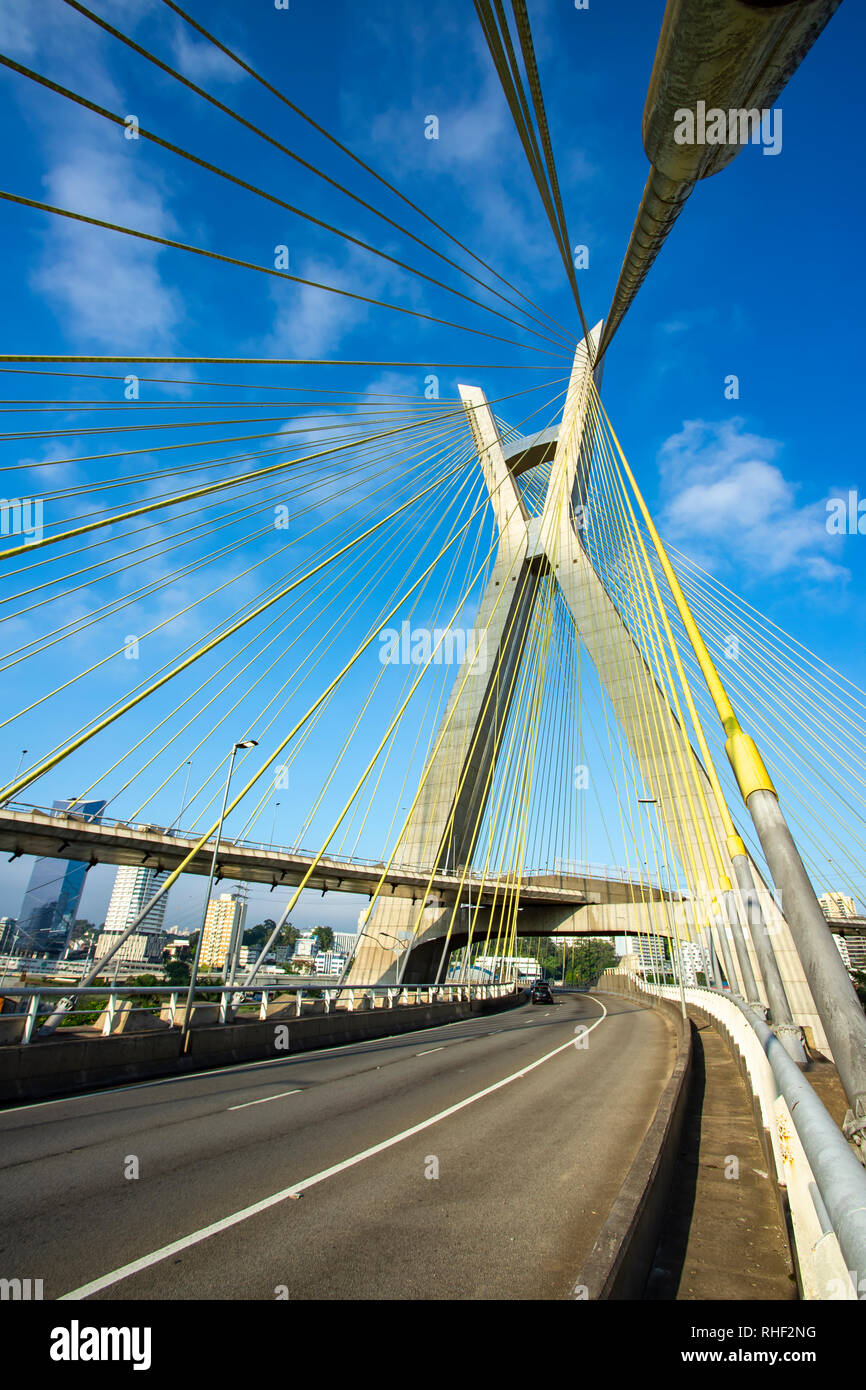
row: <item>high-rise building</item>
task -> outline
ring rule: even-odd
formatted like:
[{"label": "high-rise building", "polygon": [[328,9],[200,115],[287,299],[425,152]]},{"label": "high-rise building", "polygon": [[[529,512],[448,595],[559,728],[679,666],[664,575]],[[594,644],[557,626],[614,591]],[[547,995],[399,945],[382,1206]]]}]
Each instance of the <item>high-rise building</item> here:
[{"label": "high-rise building", "polygon": [[234,893],[224,893],[209,902],[206,915],[199,965],[203,968],[213,968],[221,970],[225,968],[234,929],[237,923],[239,940],[243,929],[243,919],[246,908],[245,898],[242,890]]},{"label": "high-rise building", "polygon": [[831,919],[848,919],[855,918],[859,915],[855,901],[852,896],[836,891],[829,891],[820,896],[819,903],[826,918]]},{"label": "high-rise building", "polygon": [[[95,960],[105,956],[135,919],[167,877],[169,871],[140,866],[118,866],[103,929],[96,942]],[[168,895],[163,896],[135,930],[119,948],[117,959],[121,961],[147,961],[153,963],[161,962],[165,939],[162,927]]]},{"label": "high-rise building", "polygon": [[694,986],[698,984],[698,974],[702,974],[706,980],[707,964],[704,953],[700,945],[693,941],[681,941],[678,948],[682,963],[683,983],[687,986]]},{"label": "high-rise building", "polygon": [[859,931],[847,932],[845,938],[851,969],[866,972],[866,933]]},{"label": "high-rise building", "polygon": [[0,918],[0,953],[6,953],[12,951],[16,935],[17,921],[14,917],[7,916]]},{"label": "high-rise building", "polygon": [[[43,955],[60,957],[64,952],[76,918],[79,904],[89,866],[86,861],[67,861],[54,858],[38,858],[34,865],[19,916],[15,943],[12,949],[23,955]],[[53,814],[62,815],[74,807],[74,814],[87,820],[98,822],[106,805],[105,801],[79,802],[73,799],[53,802]]]},{"label": "high-rise building", "polygon": [[636,956],[638,965],[643,968],[661,969],[669,972],[671,968],[671,958],[669,938],[651,934],[635,936],[619,936],[615,938],[615,950],[619,956]]},{"label": "high-rise building", "polygon": [[295,944],[292,959],[302,963],[307,962],[312,963],[317,955],[319,950],[318,940],[311,931],[301,934]]},{"label": "high-rise building", "polygon": [[851,970],[851,959],[847,943],[844,937],[838,934],[832,933],[833,939],[847,969]]},{"label": "high-rise building", "polygon": [[[120,866],[117,870],[104,925],[105,932],[121,932],[130,925],[168,877],[169,871],[142,866]],[[143,933],[162,930],[168,895],[164,894],[137,927],[137,931]]]}]

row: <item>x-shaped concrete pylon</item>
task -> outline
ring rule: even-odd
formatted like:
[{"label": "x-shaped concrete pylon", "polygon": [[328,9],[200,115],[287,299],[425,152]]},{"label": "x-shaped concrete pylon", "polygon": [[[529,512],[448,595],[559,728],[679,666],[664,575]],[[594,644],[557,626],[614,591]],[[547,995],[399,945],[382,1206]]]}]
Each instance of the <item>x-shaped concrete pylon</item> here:
[{"label": "x-shaped concrete pylon", "polygon": [[[469,651],[457,672],[419,793],[393,857],[397,863],[456,869],[470,862],[531,621],[540,569],[554,576],[643,777],[645,786],[671,833],[672,848],[691,891],[710,900],[719,889],[710,821],[728,879],[733,879],[724,831],[707,774],[585,549],[580,530],[590,468],[595,417],[592,363],[603,326],[599,322],[590,333],[591,353],[583,340],[576,349],[541,514],[531,518],[515,478],[523,462],[550,458],[529,440],[507,456],[484,392],[477,387],[459,386],[487,488],[498,534],[496,558],[474,623],[487,642]],[[436,903],[425,908],[406,899],[380,897],[366,923],[348,982],[396,979],[429,981],[439,976],[443,939],[453,909]],[[818,1019],[789,930],[769,893],[758,888],[791,1004],[803,1019]],[[632,917],[616,902],[617,931],[658,930],[639,904]],[[567,928],[568,913],[558,908],[541,908],[544,932]],[[412,943],[411,969],[400,971],[400,953]],[[600,904],[595,930],[611,930]],[[460,944],[466,929],[460,924],[452,930],[452,944]],[[657,831],[646,825],[647,839]]]}]

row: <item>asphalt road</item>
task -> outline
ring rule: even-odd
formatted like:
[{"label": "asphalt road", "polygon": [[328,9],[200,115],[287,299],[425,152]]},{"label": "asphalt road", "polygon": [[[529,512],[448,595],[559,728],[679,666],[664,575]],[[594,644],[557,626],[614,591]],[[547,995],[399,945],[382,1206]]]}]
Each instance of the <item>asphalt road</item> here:
[{"label": "asphalt road", "polygon": [[392,1038],[0,1111],[0,1277],[43,1279],[45,1298],[158,1299],[543,1299],[567,1297],[651,1120],[675,1058],[674,1036],[660,1014],[613,995],[561,995],[552,1006],[532,1006]]}]

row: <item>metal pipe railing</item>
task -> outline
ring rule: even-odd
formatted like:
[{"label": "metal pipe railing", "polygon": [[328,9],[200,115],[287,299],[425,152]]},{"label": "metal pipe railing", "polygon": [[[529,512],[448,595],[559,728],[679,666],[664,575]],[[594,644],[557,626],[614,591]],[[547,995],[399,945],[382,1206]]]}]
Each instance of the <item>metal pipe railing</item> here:
[{"label": "metal pipe railing", "polygon": [[745,1016],[760,1040],[779,1089],[795,1122],[797,1132],[815,1178],[821,1198],[849,1270],[859,1272],[855,1278],[866,1278],[866,1172],[846,1139],[801,1071],[768,1025],[744,1003],[730,995],[725,995]]},{"label": "metal pipe railing", "polygon": [[[274,996],[293,995],[299,1017],[307,1000],[323,1002],[326,1014],[340,1007],[355,1012],[358,997],[380,998],[384,1007],[477,999],[501,998],[517,989],[513,982],[490,984],[421,983],[402,986],[368,985],[339,986],[323,977],[301,980],[297,977],[286,977],[284,982],[253,985],[240,989],[237,984],[200,985],[192,1009],[204,1003],[218,1002],[219,1021],[226,1024],[231,1022],[245,995],[253,994],[260,1021],[267,1020],[269,1004]],[[75,997],[84,1000],[84,1007],[67,1010],[65,1017],[92,1013],[94,1001],[99,1000],[104,1006],[103,1036],[112,1034],[121,1003],[157,996],[157,1005],[138,1002],[138,1007],[147,1010],[161,1009],[168,1002],[169,1019],[165,1020],[169,1027],[182,1027],[177,1021],[180,996],[186,989],[180,985],[113,984],[75,988]],[[0,1029],[11,1020],[21,1021],[20,1036],[8,1038],[11,1043],[28,1044],[32,1041],[43,1002],[56,1004],[69,996],[68,986],[16,986],[2,987],[0,995],[27,1002],[26,1007],[15,1013],[0,1013]]]}]

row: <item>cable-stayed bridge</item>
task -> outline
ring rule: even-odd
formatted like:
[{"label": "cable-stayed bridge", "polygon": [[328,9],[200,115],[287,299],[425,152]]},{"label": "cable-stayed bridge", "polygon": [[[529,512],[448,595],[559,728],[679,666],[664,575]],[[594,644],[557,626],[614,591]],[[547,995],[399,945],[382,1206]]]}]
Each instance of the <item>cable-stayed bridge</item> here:
[{"label": "cable-stayed bridge", "polygon": [[[590,1162],[593,1213],[612,1211],[651,1131],[675,1144],[693,1045],[688,1012],[738,1047],[772,1169],[791,1206],[801,1294],[855,1297],[866,1251],[860,1166],[866,1122],[866,1018],[816,893],[828,884],[862,898],[866,694],[663,538],[603,399],[602,367],[632,302],[693,189],[736,155],[741,139],[682,146],[672,114],[699,101],[722,112],[770,107],[837,7],[831,0],[768,6],[669,0],[647,101],[643,142],[652,167],[609,311],[592,327],[582,307],[526,4],[474,7],[574,301],[563,325],[319,124],[262,73],[169,0],[169,11],[325,149],[312,161],[250,108],[238,110],[88,7],[65,0],[76,18],[251,139],[263,162],[223,168],[182,133],[131,118],[10,55],[0,57],[10,79],[115,136],[119,128],[184,176],[300,221],[377,269],[351,283],[297,274],[288,254],[249,260],[121,210],[0,190],[10,216],[39,218],[97,242],[179,257],[197,273],[229,274],[393,325],[402,317],[450,351],[424,360],[174,354],[0,353],[3,373],[65,395],[7,399],[23,426],[2,436],[16,493],[3,503],[6,631],[4,725],[20,744],[0,793],[0,850],[19,857],[155,868],[164,878],[69,993],[11,984],[4,1083],[21,1100],[50,1093],[48,1057],[65,1077],[62,1050],[91,1049],[57,1090],[238,1062],[286,1051],[358,1045],[335,1081],[356,1091],[345,1111],[303,1094],[333,1079],[327,1063],[284,1061],[286,1089],[258,1096],[258,1081],[206,1080],[191,1106],[230,1090],[226,1114],[300,1095],[308,1125],[339,1136],[353,1106],[386,1117],[352,1155],[299,1153],[305,1176],[225,1217],[234,1227],[477,1105],[544,1067],[546,1103],[559,1094],[584,1036],[606,1037],[587,1067],[602,1139]],[[236,921],[219,986],[199,980],[204,919],[187,988],[156,987],[147,1020],[134,990],[106,986],[119,951],[185,875],[254,884],[276,894],[273,931],[244,975]],[[364,898],[353,958],[329,988],[248,995],[272,943],[317,891]],[[486,963],[518,958],[527,940],[626,935],[639,950],[590,1000],[566,997],[549,1015],[519,1009],[525,1000]],[[150,1270],[224,1232],[199,1210],[182,1239],[153,1246],[146,1208],[133,1216],[140,1257],[53,1267],[56,1293],[85,1298],[121,1286],[155,1297]],[[415,1060],[480,1039],[471,1093],[445,1059],[421,1063],[439,1107],[421,1119],[404,1102]],[[599,1297],[600,1221],[582,1227],[581,1263]],[[285,200],[267,160],[303,176],[312,211]],[[398,1034],[424,1024],[441,1031],[410,1058]],[[638,1119],[608,1127],[606,1106],[617,1088]],[[278,1123],[246,1115],[264,1149],[284,1138]],[[803,1079],[821,1062],[838,1114]],[[508,361],[464,361],[467,334]],[[399,371],[425,369],[426,394],[407,394]],[[367,1070],[360,1048],[384,1037],[384,1061]],[[660,942],[670,943],[671,984],[655,964]],[[224,1141],[195,1131],[213,1164]],[[535,1020],[552,1031],[547,1052],[535,1047]],[[393,1094],[372,1071],[400,1073]],[[398,274],[402,298],[377,287]],[[94,1120],[86,1096],[75,1125]]]}]

